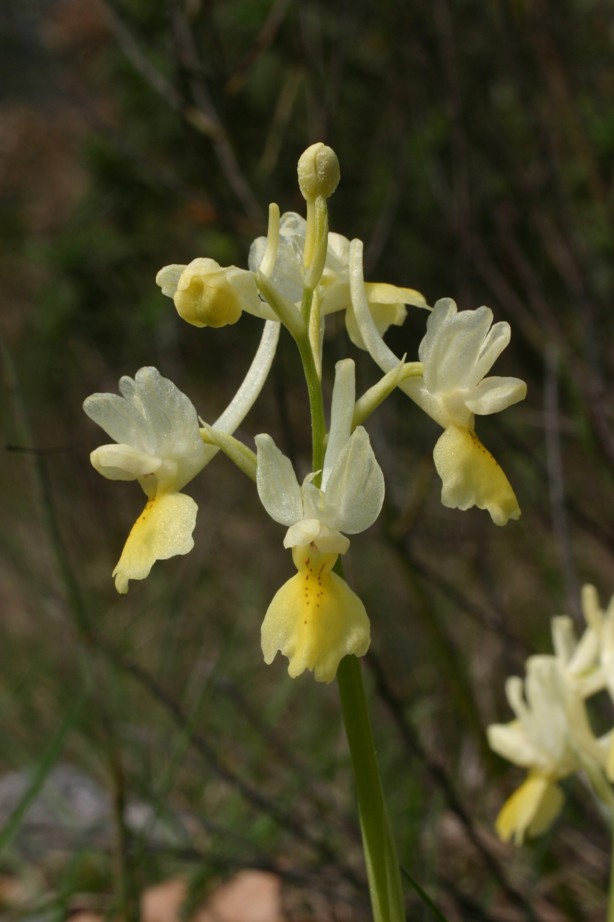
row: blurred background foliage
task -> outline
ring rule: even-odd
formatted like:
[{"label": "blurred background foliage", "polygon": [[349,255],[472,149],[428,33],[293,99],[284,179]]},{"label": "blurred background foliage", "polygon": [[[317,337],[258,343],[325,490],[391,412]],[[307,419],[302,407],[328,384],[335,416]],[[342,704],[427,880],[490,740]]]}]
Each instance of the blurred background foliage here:
[{"label": "blurred background foliage", "polygon": [[[530,386],[526,403],[478,425],[481,437],[503,464],[524,507],[521,521],[496,530],[485,513],[443,510],[431,458],[437,428],[397,393],[369,425],[389,486],[382,522],[353,546],[348,574],[371,614],[374,639],[367,666],[393,822],[407,869],[451,920],[601,920],[610,845],[595,808],[572,787],[564,815],[551,834],[518,852],[497,842],[492,829],[495,813],[522,775],[487,752],[483,727],[510,717],[503,695],[504,676],[521,672],[528,653],[550,651],[549,618],[565,610],[579,619],[579,587],[592,580],[606,602],[614,588],[614,232],[614,7],[600,0],[429,0],[336,0],[5,0],[0,6],[0,250],[4,444],[1,465],[0,593],[2,600],[0,780],[0,898],[5,918],[66,918],[84,893],[97,909],[136,919],[136,894],[173,873],[189,878],[193,900],[240,867],[260,867],[281,876],[287,919],[363,919],[367,903],[348,764],[335,689],[287,679],[281,661],[265,668],[259,652],[259,625],[270,597],[291,571],[278,528],[264,518],[249,484],[220,457],[190,489],[201,507],[193,554],[164,563],[120,600],[109,576],[141,499],[133,485],[106,483],[89,468],[88,453],[102,438],[80,411],[87,393],[116,389],[118,377],[152,363],[189,393],[202,416],[212,420],[232,394],[258,341],[258,324],[250,318],[217,332],[183,325],[153,282],[160,266],[204,255],[245,266],[250,240],[264,232],[267,202],[301,211],[294,170],[300,151],[317,139],[335,147],[343,178],[331,204],[331,229],[366,240],[366,277],[419,288],[431,302],[452,295],[463,309],[486,303],[513,328],[512,344],[498,363],[498,373],[523,376]],[[241,435],[269,430],[301,466],[309,449],[304,397],[294,349],[284,341],[271,379]],[[415,356],[425,318],[417,312],[388,338],[398,353]],[[349,353],[343,330],[332,329],[327,351],[331,360]],[[371,362],[353,350],[362,389],[376,378]],[[434,916],[408,885],[411,920]]]}]

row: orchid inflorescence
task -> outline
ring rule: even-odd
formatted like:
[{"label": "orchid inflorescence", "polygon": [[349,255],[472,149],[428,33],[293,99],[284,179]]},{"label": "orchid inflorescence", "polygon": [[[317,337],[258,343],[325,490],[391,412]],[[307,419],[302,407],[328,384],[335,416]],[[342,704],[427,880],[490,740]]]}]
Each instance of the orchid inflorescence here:
[{"label": "orchid inflorescence", "polygon": [[522,843],[525,837],[538,836],[549,828],[563,806],[564,796],[560,781],[579,773],[589,786],[610,822],[614,811],[614,718],[610,716],[611,728],[605,733],[596,737],[591,726],[589,704],[601,692],[605,691],[611,713],[614,702],[614,596],[605,611],[601,608],[596,589],[591,585],[584,585],[582,592],[582,608],[587,625],[581,637],[577,639],[572,619],[567,614],[554,617],[551,623],[554,654],[534,655],[527,660],[525,681],[516,675],[507,679],[506,694],[516,719],[507,724],[494,724],[487,729],[490,747],[508,760],[528,770],[526,779],[504,804],[497,819],[497,831],[502,839]]},{"label": "orchid inflorescence", "polygon": [[[391,391],[400,389],[443,428],[433,454],[442,483],[442,504],[462,510],[474,506],[487,510],[498,526],[520,515],[519,505],[506,475],[475,434],[475,416],[493,414],[524,398],[526,384],[517,378],[486,376],[511,337],[507,322],[494,323],[489,307],[459,311],[451,299],[441,299],[431,308],[418,291],[385,283],[364,283],[361,242],[328,231],[327,200],[340,180],[336,154],[320,142],[307,149],[298,162],[299,185],[307,206],[306,218],[270,206],[267,235],[252,242],[247,269],[220,266],[214,259],[198,257],[186,264],[165,266],[155,279],[183,319],[197,327],[219,327],[238,322],[244,311],[264,321],[261,341],[246,377],[224,413],[213,423],[203,421],[187,396],[154,368],[141,368],[133,378],[120,379],[120,394],[95,394],[85,399],[84,410],[115,442],[92,451],[91,464],[107,479],[138,480],[146,496],[146,505],[131,530],[113,574],[118,592],[127,593],[130,580],[145,579],[156,561],[191,551],[197,506],[183,489],[221,450],[255,481],[264,510],[287,530],[283,545],[291,550],[297,573],[275,594],[262,625],[262,650],[268,664],[279,650],[288,657],[290,676],[310,669],[318,680],[331,682],[341,659],[348,654],[364,655],[370,643],[369,620],[362,602],[333,567],[350,545],[349,537],[365,530],[376,520],[384,500],[384,478],[363,423]],[[300,484],[290,463],[267,433],[255,435],[256,452],[233,436],[263,388],[283,325],[298,345],[310,395],[313,442],[312,468]],[[330,416],[327,426],[321,393],[326,317],[342,311],[349,337],[356,348],[368,351],[384,373],[379,382],[356,400],[354,362],[348,358],[337,363]],[[408,305],[425,312],[426,332],[413,363],[395,355],[382,339],[389,326],[403,324]]]}]

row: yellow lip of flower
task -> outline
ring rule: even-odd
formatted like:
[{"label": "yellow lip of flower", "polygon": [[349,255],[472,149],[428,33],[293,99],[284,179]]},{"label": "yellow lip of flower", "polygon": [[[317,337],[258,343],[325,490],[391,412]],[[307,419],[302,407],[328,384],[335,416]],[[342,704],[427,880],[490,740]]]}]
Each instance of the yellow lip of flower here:
[{"label": "yellow lip of flower", "polygon": [[465,510],[474,506],[488,511],[495,525],[505,525],[509,519],[519,519],[520,509],[514,492],[505,474],[495,459],[479,440],[473,430],[450,425],[444,431],[436,443],[433,455],[436,469],[442,481],[442,504],[447,507]]},{"label": "yellow lip of flower", "polygon": [[[488,510],[495,524],[502,525],[521,514],[517,500],[507,478],[494,458],[484,447],[474,433],[475,415],[488,415],[500,411],[525,397],[527,385],[519,379],[510,377],[484,377],[510,339],[510,326],[503,321],[492,325],[492,313],[488,307],[458,312],[452,299],[442,299],[436,303],[427,321],[427,331],[418,351],[423,373],[404,379],[398,386],[444,429],[434,451],[435,464],[442,481],[442,501],[447,507],[465,509],[475,506]],[[369,309],[362,268],[362,243],[356,239],[350,246],[350,275],[353,309],[363,341],[377,364],[387,373],[398,367],[399,359],[384,342]]]},{"label": "yellow lip of flower", "polygon": [[298,572],[279,589],[268,608],[261,629],[261,642],[265,662],[271,665],[278,651],[289,659],[288,672],[293,679],[307,670],[314,672],[315,680],[328,683],[334,679],[340,660],[347,655],[363,656],[367,651],[370,643],[370,624],[363,603],[342,578],[331,571],[337,557],[337,553],[321,553],[312,545],[293,548],[293,559]]},{"label": "yellow lip of flower", "polygon": [[564,801],[563,792],[554,779],[533,770],[517,790],[512,793],[499,812],[495,824],[498,835],[505,842],[513,839],[515,845],[522,845],[525,836],[534,837],[541,835],[549,828],[561,811]]},{"label": "yellow lip of flower", "polygon": [[[137,480],[148,498],[145,507],[131,530],[113,574],[118,592],[127,593],[130,579],[145,579],[157,560],[188,553],[192,548],[197,506],[194,500],[180,491],[219,451],[214,445],[203,445],[197,412],[187,397],[169,380],[161,376],[155,367],[139,369],[134,379],[123,377],[119,384],[121,396],[113,394],[94,394],[84,401],[84,411],[118,443],[101,446],[91,453],[91,463],[103,476],[113,480]],[[265,325],[259,347],[245,378],[229,405],[213,426],[223,432],[232,433],[243,419],[257,397],[269,371],[279,336],[279,324],[270,320]]]}]

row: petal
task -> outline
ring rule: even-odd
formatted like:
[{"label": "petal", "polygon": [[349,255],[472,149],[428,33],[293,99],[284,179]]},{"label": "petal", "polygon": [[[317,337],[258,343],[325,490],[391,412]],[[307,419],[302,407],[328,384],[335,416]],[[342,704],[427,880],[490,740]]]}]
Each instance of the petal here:
[{"label": "petal", "polygon": [[250,313],[258,317],[269,319],[275,319],[275,315],[259,297],[254,274],[250,272],[234,266],[225,269],[227,283],[231,286],[239,300],[241,309]]},{"label": "petal", "polygon": [[451,426],[443,432],[436,444],[434,451],[435,466],[442,480],[442,502],[444,506],[464,510],[474,506],[488,510],[494,523],[502,526],[510,519],[519,519],[520,511],[516,497],[508,480],[500,466],[471,430]]},{"label": "petal", "polygon": [[273,520],[288,527],[303,519],[303,510],[302,493],[290,460],[282,453],[268,434],[260,434],[255,437],[257,449],[257,486],[259,497],[265,509]]},{"label": "petal", "polygon": [[551,619],[551,631],[555,655],[565,668],[568,664],[577,646],[577,640],[575,630],[572,619],[566,615],[556,616]]},{"label": "petal", "polygon": [[83,404],[84,412],[115,441],[119,443],[132,445],[142,449],[151,444],[148,425],[138,408],[121,396],[108,393],[96,393],[86,398]]},{"label": "petal", "polygon": [[[394,303],[373,303],[369,301],[369,310],[378,333],[381,337],[391,325],[402,325],[406,317],[407,312],[404,303],[398,301]],[[349,304],[345,317],[347,331],[351,341],[359,349],[368,350],[362,336],[353,308]]]},{"label": "petal", "polygon": [[195,525],[197,509],[197,504],[191,497],[180,493],[167,493],[148,500],[143,511],[132,528],[113,574],[118,592],[127,593],[130,579],[143,579],[148,576],[152,566],[158,560],[167,559],[173,556],[187,554],[194,546],[192,535]]},{"label": "petal", "polygon": [[513,838],[516,845],[521,845],[526,834],[536,837],[546,831],[561,810],[564,800],[563,794],[559,786],[550,779],[536,773],[531,773],[524,782],[505,803],[496,820],[496,830],[501,840],[508,841]]},{"label": "petal", "polygon": [[169,379],[164,377],[153,367],[145,367],[138,370],[133,380],[127,376],[120,379],[120,390],[127,401],[131,403],[140,411],[147,427],[148,437],[145,445],[134,445],[157,456],[175,459],[193,471],[183,485],[201,468],[204,455],[204,448],[199,430],[198,418],[195,408],[189,398]]},{"label": "petal", "polygon": [[387,283],[365,283],[365,287],[367,295],[368,301],[372,309],[378,305],[386,305],[395,306],[400,303],[404,305],[409,304],[413,306],[426,308],[427,304],[426,300],[422,294],[414,289],[401,287]]},{"label": "petal", "polygon": [[328,237],[328,245],[325,269],[335,274],[339,274],[342,272],[347,272],[348,266],[350,247],[350,240],[337,232],[329,232]]},{"label": "petal", "polygon": [[600,606],[599,597],[596,588],[590,584],[586,584],[582,587],[581,598],[582,609],[587,624],[594,629],[597,633],[601,633],[603,622],[603,613]]},{"label": "petal", "polygon": [[[364,287],[370,313],[378,333],[382,336],[391,325],[402,325],[407,313],[405,305],[410,304],[417,307],[428,307],[426,300],[421,293],[413,289],[405,288],[386,283],[365,283]],[[358,348],[368,349],[360,332],[359,326],[351,304],[346,313],[346,326],[350,339]]]},{"label": "petal", "polygon": [[535,765],[537,757],[536,750],[528,738],[520,721],[514,720],[507,724],[492,724],[487,729],[487,737],[490,748],[512,763],[522,767],[529,768]]},{"label": "petal", "polygon": [[165,296],[173,298],[177,289],[180,277],[187,266],[184,265],[173,264],[164,267],[157,273],[155,281],[158,286],[161,287],[162,292]]},{"label": "petal", "polygon": [[456,305],[449,299],[443,299],[436,303],[427,321],[427,332],[419,347],[419,358],[425,364],[424,377],[427,388],[434,394],[447,392],[476,385],[481,378],[477,364],[483,344],[492,320],[492,311],[487,307],[457,312]]},{"label": "petal", "polygon": [[336,559],[336,554],[320,555],[307,548],[298,548],[293,554],[300,571],[282,586],[273,599],[267,611],[261,630],[261,641],[265,663],[271,664],[278,650],[289,659],[288,673],[294,678],[306,670],[313,671],[317,681],[330,682],[334,679],[340,660],[350,654],[361,656],[366,653],[370,643],[370,629],[368,616],[362,602],[343,580],[330,570]]},{"label": "petal", "polygon": [[190,400],[169,379],[162,377],[156,368],[145,367],[138,370],[134,379],[124,375],[120,380],[119,387],[122,396],[111,394],[93,394],[85,400],[83,406],[88,416],[99,425],[116,441],[156,457],[176,459],[183,482],[176,489],[186,484],[205,463],[205,453],[200,435],[196,411]]},{"label": "petal", "polygon": [[90,456],[91,465],[102,475],[108,479],[127,481],[154,474],[160,467],[162,463],[160,459],[123,444],[111,444],[102,446],[93,451]]},{"label": "petal", "polygon": [[526,383],[520,379],[513,377],[501,377],[493,376],[484,379],[472,389],[470,397],[465,399],[465,404],[470,411],[478,415],[489,415],[503,410],[526,397],[527,389]]},{"label": "petal", "polygon": [[357,427],[341,451],[328,479],[324,496],[324,522],[332,528],[344,533],[355,534],[364,531],[377,519],[383,504],[385,489],[383,473],[376,459],[366,430],[362,427]]},{"label": "petal", "polygon": [[[285,298],[294,303],[301,300],[303,292],[303,254],[306,223],[304,218],[294,213],[285,213],[281,216],[280,227],[280,234],[274,267],[269,277],[272,284]],[[253,242],[250,248],[248,263],[250,270],[255,273],[260,269],[267,246],[267,238],[261,236]]]},{"label": "petal", "polygon": [[[511,337],[511,329],[509,324],[504,321],[499,321],[493,325],[484,340],[475,366],[476,380],[481,380],[490,369],[502,351],[506,348],[510,341]],[[481,309],[491,310],[487,308],[479,308]]]}]

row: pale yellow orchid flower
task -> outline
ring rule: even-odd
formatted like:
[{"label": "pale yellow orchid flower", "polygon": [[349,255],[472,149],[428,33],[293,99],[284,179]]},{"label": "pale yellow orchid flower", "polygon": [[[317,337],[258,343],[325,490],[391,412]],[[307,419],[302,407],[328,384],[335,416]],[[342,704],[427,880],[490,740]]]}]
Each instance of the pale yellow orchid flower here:
[{"label": "pale yellow orchid flower", "polygon": [[605,763],[605,745],[594,737],[583,700],[568,680],[557,657],[541,655],[529,657],[525,683],[518,677],[509,678],[506,685],[507,699],[517,718],[508,724],[495,724],[488,727],[488,742],[492,749],[510,761],[529,770],[527,778],[505,803],[496,821],[497,832],[504,841],[512,839],[520,845],[526,836],[533,837],[546,831],[559,813],[565,800],[559,781],[581,770],[585,770],[591,779],[602,777]]},{"label": "pale yellow orchid flower", "polygon": [[298,573],[283,585],[270,604],[262,624],[261,639],[265,662],[271,663],[279,650],[289,659],[289,673],[293,678],[310,669],[318,681],[331,682],[335,677],[340,660],[347,655],[364,656],[370,644],[370,624],[364,605],[343,579],[331,571],[339,555],[347,552],[350,542],[346,535],[359,533],[372,525],[380,512],[384,496],[384,480],[364,427],[350,431],[354,404],[354,368],[352,360],[343,360],[337,367],[329,436],[320,486],[315,483],[316,473],[310,473],[300,485],[291,463],[266,434],[257,436],[257,485],[260,499],[269,515],[277,522],[288,527],[283,545],[291,550]]},{"label": "pale yellow orchid flower", "polygon": [[[458,312],[455,303],[448,298],[436,302],[427,322],[427,331],[419,347],[420,366],[398,386],[444,429],[434,448],[434,462],[442,481],[442,503],[447,507],[465,510],[473,506],[488,510],[495,524],[501,525],[520,516],[520,509],[514,492],[504,472],[475,434],[475,416],[496,413],[523,399],[526,394],[526,385],[521,379],[510,377],[484,377],[510,340],[510,325],[502,321],[492,325],[492,311],[486,307]],[[357,239],[351,243],[350,272],[354,313],[366,347],[378,365],[387,373],[398,367],[399,359],[385,343],[371,316],[362,272],[362,242]]]},{"label": "pale yellow orchid flower", "polygon": [[[118,592],[127,593],[130,579],[145,579],[156,561],[188,553],[192,548],[197,509],[196,502],[181,491],[209,462],[219,450],[216,446],[203,443],[196,410],[186,395],[152,366],[138,370],[134,379],[124,376],[119,383],[121,396],[107,393],[93,394],[84,401],[84,410],[117,444],[102,445],[91,453],[91,462],[97,471],[110,480],[137,480],[148,498],[145,506],[131,530],[113,574]],[[279,335],[279,323],[271,321],[265,324],[260,344],[246,377],[229,405],[212,427],[229,434],[240,424],[261,390],[271,365]]]}]

